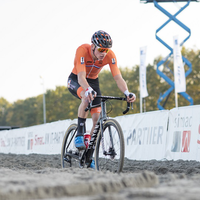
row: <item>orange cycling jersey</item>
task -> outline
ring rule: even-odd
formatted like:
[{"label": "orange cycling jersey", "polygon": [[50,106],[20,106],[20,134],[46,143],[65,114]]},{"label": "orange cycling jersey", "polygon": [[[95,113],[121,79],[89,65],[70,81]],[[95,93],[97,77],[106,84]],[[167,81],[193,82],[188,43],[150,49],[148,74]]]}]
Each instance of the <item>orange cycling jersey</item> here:
[{"label": "orange cycling jersey", "polygon": [[86,72],[86,78],[95,79],[98,77],[98,74],[105,65],[109,64],[113,77],[119,74],[121,74],[119,69],[117,66],[117,62],[116,57],[113,51],[111,50],[107,53],[105,57],[102,61],[98,61],[98,60],[94,62],[94,61],[91,54],[91,45],[87,44],[80,45],[77,49],[74,61],[74,67],[72,71],[72,73],[76,74],[77,75],[78,73],[83,71]]}]

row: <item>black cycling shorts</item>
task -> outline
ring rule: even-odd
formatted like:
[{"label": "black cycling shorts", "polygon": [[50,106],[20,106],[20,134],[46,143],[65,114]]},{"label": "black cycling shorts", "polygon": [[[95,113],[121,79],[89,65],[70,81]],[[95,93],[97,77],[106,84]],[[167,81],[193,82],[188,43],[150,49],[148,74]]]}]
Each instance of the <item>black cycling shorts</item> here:
[{"label": "black cycling shorts", "polygon": [[[80,99],[79,90],[83,91],[82,90],[82,87],[80,86],[78,82],[77,75],[76,75],[72,73],[71,73],[68,79],[68,83],[67,86],[69,91],[76,97]],[[91,88],[96,92],[97,92],[97,95],[101,95],[100,87],[99,86],[99,80],[98,78],[94,79],[93,79],[86,78],[87,81]],[[96,98],[94,99],[92,104],[94,105],[98,105],[98,103],[100,107],[101,100],[100,98]]]}]

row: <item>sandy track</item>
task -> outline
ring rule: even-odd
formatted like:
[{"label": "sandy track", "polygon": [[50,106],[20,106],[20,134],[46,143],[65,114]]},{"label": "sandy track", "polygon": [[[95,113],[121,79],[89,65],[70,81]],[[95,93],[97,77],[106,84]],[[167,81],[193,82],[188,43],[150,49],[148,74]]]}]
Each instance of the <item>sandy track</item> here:
[{"label": "sandy track", "polygon": [[200,199],[200,191],[199,187],[200,183],[200,163],[195,161],[154,161],[136,161],[125,159],[123,174],[115,174],[108,172],[100,172],[89,169],[69,168],[65,169],[61,169],[60,162],[60,155],[40,155],[36,154],[26,155],[0,154],[0,200],[35,199],[80,199],[115,199],[135,199],[140,200],[145,199],[158,199],[162,200],[173,199],[181,199],[185,200],[192,199]]}]

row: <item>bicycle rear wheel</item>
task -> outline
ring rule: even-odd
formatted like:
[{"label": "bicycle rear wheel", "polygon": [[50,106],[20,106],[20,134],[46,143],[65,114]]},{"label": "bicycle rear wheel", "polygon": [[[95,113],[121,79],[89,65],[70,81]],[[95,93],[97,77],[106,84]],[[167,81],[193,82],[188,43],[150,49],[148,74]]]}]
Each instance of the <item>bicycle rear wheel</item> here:
[{"label": "bicycle rear wheel", "polygon": [[122,171],[124,162],[124,155],[125,149],[124,138],[123,133],[121,127],[117,121],[113,119],[109,119],[104,123],[103,128],[103,139],[101,134],[99,134],[96,145],[95,154],[95,161],[96,169],[101,171],[108,170],[112,172],[116,172],[118,173]]},{"label": "bicycle rear wheel", "polygon": [[[72,167],[79,167],[79,163],[80,163],[78,159],[79,155],[79,153],[76,147],[75,148],[74,139],[77,132],[77,124],[73,124],[69,126],[69,127],[65,133],[64,137],[63,138],[62,146],[61,151],[61,167],[63,168]],[[73,156],[69,156],[72,155],[73,153]],[[74,158],[77,157],[77,159]]]}]

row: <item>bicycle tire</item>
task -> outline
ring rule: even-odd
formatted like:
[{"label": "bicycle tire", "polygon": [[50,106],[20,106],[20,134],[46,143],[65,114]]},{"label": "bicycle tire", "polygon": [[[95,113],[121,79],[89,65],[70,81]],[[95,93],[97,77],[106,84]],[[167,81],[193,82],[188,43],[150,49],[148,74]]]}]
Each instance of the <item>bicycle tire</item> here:
[{"label": "bicycle tire", "polygon": [[[121,127],[117,121],[113,119],[108,119],[103,125],[103,140],[105,149],[103,149],[107,152],[109,152],[111,147],[111,140],[113,140],[114,153],[113,155],[104,155],[103,153],[102,140],[102,136],[99,131],[99,134],[97,140],[95,151],[95,164],[96,170],[105,171],[109,170],[108,171],[120,173],[122,171],[124,163],[124,157],[125,149],[124,138],[123,133]],[[109,129],[111,130],[109,132],[108,128]],[[108,133],[110,132],[111,134]]]},{"label": "bicycle tire", "polygon": [[79,161],[69,156],[66,156],[66,152],[76,152],[77,150],[74,143],[74,139],[76,134],[78,125],[76,124],[71,124],[68,128],[64,135],[62,144],[61,153],[61,166],[62,168],[73,167],[79,167]]}]

